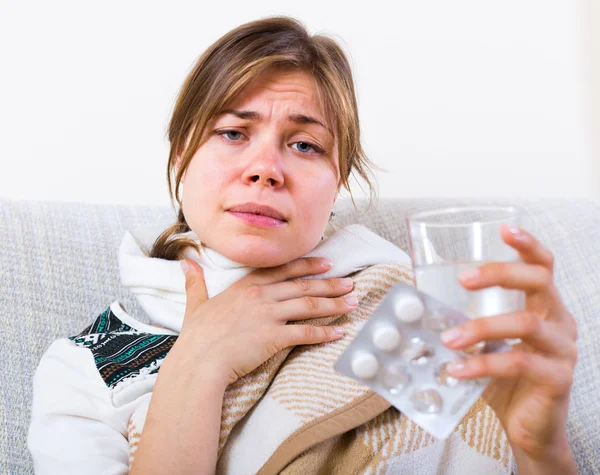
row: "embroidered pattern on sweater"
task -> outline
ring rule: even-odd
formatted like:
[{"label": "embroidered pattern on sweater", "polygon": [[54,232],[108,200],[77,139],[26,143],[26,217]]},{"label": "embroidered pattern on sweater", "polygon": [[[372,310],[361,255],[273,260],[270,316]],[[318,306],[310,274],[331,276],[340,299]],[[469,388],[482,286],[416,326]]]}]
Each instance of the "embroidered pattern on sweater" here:
[{"label": "embroidered pattern on sweater", "polygon": [[[139,332],[135,329],[121,321],[111,310],[109,306],[94,322],[77,335],[68,337],[78,346],[87,348],[92,352],[96,366],[105,383],[110,389],[114,389],[121,381],[134,377],[143,373],[150,374],[158,373],[157,362],[163,359],[175,343],[177,336]],[[145,368],[155,367],[150,371]]]}]

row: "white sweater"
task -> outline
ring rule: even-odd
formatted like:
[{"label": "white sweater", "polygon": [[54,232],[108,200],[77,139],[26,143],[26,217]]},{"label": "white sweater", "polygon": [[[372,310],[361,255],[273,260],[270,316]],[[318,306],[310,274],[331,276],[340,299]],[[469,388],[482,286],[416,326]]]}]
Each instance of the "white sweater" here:
[{"label": "white sweater", "polygon": [[[27,442],[37,474],[128,474],[132,449],[129,442],[132,416],[144,420],[160,365],[181,329],[185,307],[185,280],[178,262],[146,257],[141,248],[148,249],[162,230],[155,225],[126,232],[119,250],[120,281],[131,290],[152,322],[166,327],[160,328],[142,323],[127,313],[118,300],[113,301],[87,328],[76,335],[55,340],[43,355],[34,376],[32,410]],[[406,253],[388,241],[360,225],[350,225],[328,237],[305,256],[331,257],[334,265],[328,272],[304,278],[323,278],[344,276],[373,265],[390,262],[400,262],[410,267],[410,259]],[[199,255],[192,249],[187,250],[186,257],[194,259],[203,267],[209,299],[255,269],[234,262],[213,250],[204,247]],[[199,241],[191,230],[187,235]]]}]

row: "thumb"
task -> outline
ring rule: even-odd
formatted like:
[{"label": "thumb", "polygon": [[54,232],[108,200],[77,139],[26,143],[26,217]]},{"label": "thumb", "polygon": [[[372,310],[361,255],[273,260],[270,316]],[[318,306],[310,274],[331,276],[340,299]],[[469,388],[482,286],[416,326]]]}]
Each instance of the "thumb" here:
[{"label": "thumb", "polygon": [[184,259],[181,263],[182,270],[185,274],[186,306],[186,312],[195,310],[199,305],[208,299],[208,296],[205,282],[203,268],[192,259]]}]

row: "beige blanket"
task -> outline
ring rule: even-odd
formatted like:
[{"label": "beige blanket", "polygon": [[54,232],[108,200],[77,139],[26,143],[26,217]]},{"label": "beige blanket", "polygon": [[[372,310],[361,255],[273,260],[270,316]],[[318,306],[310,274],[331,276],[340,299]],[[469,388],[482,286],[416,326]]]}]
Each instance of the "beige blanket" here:
[{"label": "beige blanket", "polygon": [[[351,313],[301,322],[322,325],[335,324],[345,327],[346,335],[338,340],[322,344],[287,348],[227,388],[224,398],[219,445],[218,473],[245,474],[313,474],[389,473],[402,474],[510,474],[514,468],[514,460],[503,429],[490,407],[481,399],[470,409],[449,439],[440,440],[433,438],[369,388],[336,372],[332,366],[378,305],[391,286],[399,282],[414,284],[412,270],[399,262],[372,266],[350,275],[354,281],[354,292],[359,300],[359,307]],[[134,414],[130,423],[129,442],[132,447],[137,445],[143,424]]]}]

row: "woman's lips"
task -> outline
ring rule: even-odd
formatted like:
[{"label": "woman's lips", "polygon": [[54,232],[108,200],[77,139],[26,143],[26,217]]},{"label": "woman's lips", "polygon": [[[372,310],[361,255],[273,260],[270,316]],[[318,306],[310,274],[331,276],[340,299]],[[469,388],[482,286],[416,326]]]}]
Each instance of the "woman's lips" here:
[{"label": "woman's lips", "polygon": [[286,224],[286,222],[271,217],[244,212],[238,212],[228,211],[229,213],[246,222],[249,224],[251,224],[263,227],[278,227]]}]

